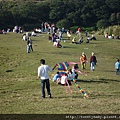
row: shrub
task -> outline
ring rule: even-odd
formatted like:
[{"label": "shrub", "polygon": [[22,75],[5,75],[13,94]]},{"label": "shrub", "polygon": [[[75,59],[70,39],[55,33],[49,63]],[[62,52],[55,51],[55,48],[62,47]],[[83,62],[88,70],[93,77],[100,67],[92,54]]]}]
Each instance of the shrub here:
[{"label": "shrub", "polygon": [[87,27],[89,28],[82,27],[82,31],[89,31],[89,32],[94,30],[94,27]]},{"label": "shrub", "polygon": [[80,26],[74,26],[70,28],[71,31],[75,33],[79,27]]},{"label": "shrub", "polygon": [[41,27],[40,23],[35,23],[37,24],[25,24],[21,27],[23,27],[25,31],[30,31],[34,29],[35,28],[41,28]]}]

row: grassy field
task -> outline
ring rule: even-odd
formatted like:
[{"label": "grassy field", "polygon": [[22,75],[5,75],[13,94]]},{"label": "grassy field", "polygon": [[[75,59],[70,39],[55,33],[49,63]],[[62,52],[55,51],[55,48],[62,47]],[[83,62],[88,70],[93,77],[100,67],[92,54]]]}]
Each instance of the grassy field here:
[{"label": "grassy field", "polygon": [[[84,36],[84,43],[79,45],[71,44],[70,41],[61,42],[64,48],[59,48],[53,47],[53,43],[48,41],[48,37],[46,33],[42,34],[38,37],[31,37],[33,41],[33,47],[34,51],[28,54],[26,50],[26,42],[22,40],[22,34],[10,33],[5,34],[7,35],[0,34],[0,113],[3,114],[120,114],[120,76],[115,76],[115,70],[114,65],[116,61],[116,58],[120,58],[120,41],[113,39],[106,39],[102,36],[97,36],[96,34],[97,40],[90,43],[91,44],[86,44],[86,39]],[[95,52],[98,62],[94,72],[90,71],[89,63],[87,63],[87,68],[85,72],[89,75],[87,77],[79,74],[78,82],[85,91],[89,96],[89,99],[84,99],[82,94],[77,89],[73,82],[71,88],[73,91],[72,95],[71,93],[66,94],[65,90],[63,86],[57,85],[54,82],[50,81],[51,85],[51,91],[53,98],[51,99],[47,97],[44,99],[41,98],[41,92],[40,81],[37,77],[37,68],[40,66],[39,59],[44,58],[49,66],[52,67],[57,63],[66,61],[71,62],[71,61],[78,62],[82,52],[85,52],[89,61],[91,54],[91,52]],[[56,73],[57,69],[56,69],[49,75]],[[11,70],[11,72],[6,72],[6,70]]]}]

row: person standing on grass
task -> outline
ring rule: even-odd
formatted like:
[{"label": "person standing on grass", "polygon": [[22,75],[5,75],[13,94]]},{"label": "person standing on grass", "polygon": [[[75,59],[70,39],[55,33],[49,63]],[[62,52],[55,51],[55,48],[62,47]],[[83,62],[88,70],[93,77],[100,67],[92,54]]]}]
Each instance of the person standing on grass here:
[{"label": "person standing on grass", "polygon": [[83,43],[83,37],[82,37],[78,40],[77,44],[79,44]]},{"label": "person standing on grass", "polygon": [[53,68],[54,69],[51,68],[47,65],[45,65],[45,61],[46,60],[42,59],[40,61],[41,66],[38,67],[38,78],[41,79],[41,83],[42,93],[42,98],[45,98],[45,87],[46,85],[47,92],[50,98],[52,98],[50,90],[50,85],[49,78],[48,71],[51,71],[55,69]]},{"label": "person standing on grass", "polygon": [[85,32],[85,36],[88,37],[88,31],[86,30]]},{"label": "person standing on grass", "polygon": [[84,52],[82,52],[82,56],[80,56],[80,60],[81,66],[83,70],[87,68],[86,67],[87,58]]},{"label": "person standing on grass", "polygon": [[95,70],[95,66],[97,62],[96,55],[95,57],[94,52],[92,52],[92,56],[90,58],[90,67],[93,72]]},{"label": "person standing on grass", "polygon": [[22,39],[22,40],[27,41],[26,34],[23,34]]},{"label": "person standing on grass", "polygon": [[118,58],[117,61],[115,63],[116,75],[119,75],[120,73],[120,62]]},{"label": "person standing on grass", "polygon": [[27,53],[30,53],[30,44],[29,46],[30,42],[29,37],[27,40]]},{"label": "person standing on grass", "polygon": [[33,53],[32,41],[32,40],[29,36],[28,40],[29,38],[29,46],[30,52],[32,50]]}]

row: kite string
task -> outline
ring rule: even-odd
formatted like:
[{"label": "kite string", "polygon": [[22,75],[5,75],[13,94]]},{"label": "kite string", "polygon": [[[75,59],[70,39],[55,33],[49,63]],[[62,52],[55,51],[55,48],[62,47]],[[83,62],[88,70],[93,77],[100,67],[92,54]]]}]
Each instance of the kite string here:
[{"label": "kite string", "polygon": [[76,80],[73,80],[76,86],[76,88],[77,86],[79,90],[84,96],[84,97],[88,98],[88,96],[84,90],[79,86]]}]

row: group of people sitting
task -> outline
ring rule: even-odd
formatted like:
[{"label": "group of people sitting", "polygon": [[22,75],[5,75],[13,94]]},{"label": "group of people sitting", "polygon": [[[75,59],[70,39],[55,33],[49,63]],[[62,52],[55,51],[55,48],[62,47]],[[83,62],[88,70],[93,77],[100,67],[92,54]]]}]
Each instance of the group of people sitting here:
[{"label": "group of people sitting", "polygon": [[57,33],[53,33],[51,38],[50,34],[48,37],[49,40],[53,42],[53,46],[57,47],[58,48],[62,48],[64,47],[60,44],[62,37],[62,36],[59,32],[59,36]]},{"label": "group of people sitting", "polygon": [[57,47],[58,48],[63,48],[62,44],[60,44],[60,40],[58,38],[55,42],[54,40],[53,46]]},{"label": "group of people sitting", "polygon": [[0,34],[6,34],[7,32],[3,29],[4,30],[0,30]]},{"label": "group of people sitting", "polygon": [[30,32],[32,33],[28,32],[24,33],[22,37],[22,40],[26,41],[27,40],[26,37],[34,36],[38,36],[37,35],[35,31]]},{"label": "group of people sitting", "polygon": [[91,40],[96,40],[96,38],[93,34],[90,38],[90,36],[87,37],[87,42],[85,43],[90,43]]},{"label": "group of people sitting", "polygon": [[83,37],[82,37],[77,41],[76,42],[76,38],[75,36],[72,40],[72,43],[75,44],[79,44],[83,43]]},{"label": "group of people sitting", "polygon": [[16,25],[15,27],[14,25],[13,32],[16,33],[23,33],[24,32],[23,28]]},{"label": "group of people sitting", "polygon": [[[72,43],[75,44],[79,44],[83,43],[83,37],[80,37],[78,41],[76,41],[76,37],[75,36],[72,40]],[[96,40],[96,38],[93,34],[92,37],[88,36],[87,38],[87,42],[85,43],[90,43],[91,40]]]},{"label": "group of people sitting", "polygon": [[42,33],[42,30],[39,28],[35,28],[34,31],[36,33]]},{"label": "group of people sitting", "polygon": [[[114,34],[110,35],[107,33],[103,36],[106,38],[113,39],[115,38]],[[116,39],[120,39],[120,35],[118,35],[117,34]]]},{"label": "group of people sitting", "polygon": [[77,79],[78,77],[78,73],[74,70],[78,68],[78,64],[74,64],[76,65],[71,69],[68,70],[70,71],[64,72],[59,72],[59,71],[54,75],[53,80],[55,82],[58,84],[65,85],[67,86],[68,84],[71,85],[71,81],[74,79]]},{"label": "group of people sitting", "polygon": [[120,35],[118,35],[117,34],[116,39],[120,39]]}]

